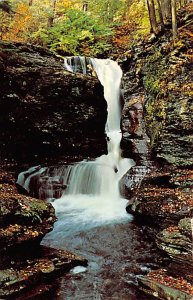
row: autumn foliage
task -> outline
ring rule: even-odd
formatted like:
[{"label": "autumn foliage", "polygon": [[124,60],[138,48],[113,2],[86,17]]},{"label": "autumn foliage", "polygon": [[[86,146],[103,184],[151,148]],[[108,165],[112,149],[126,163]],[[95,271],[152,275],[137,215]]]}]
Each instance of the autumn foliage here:
[{"label": "autumn foliage", "polygon": [[[138,29],[145,27],[145,33],[149,31],[149,27],[147,11],[144,1],[131,2],[124,0],[117,1],[113,0],[109,1],[105,0],[92,1],[88,1],[87,11],[83,10],[82,4],[82,0],[60,0],[52,1],[44,0],[40,1],[36,0],[29,1],[25,0],[16,1],[12,0],[10,2],[13,13],[9,14],[4,11],[0,11],[0,37],[2,40],[33,43],[48,47],[53,51],[61,54],[88,55],[93,55],[97,56],[110,50],[117,49],[124,50],[128,48],[128,44],[140,36],[138,35],[145,34]],[[144,26],[144,19],[146,24]]]}]

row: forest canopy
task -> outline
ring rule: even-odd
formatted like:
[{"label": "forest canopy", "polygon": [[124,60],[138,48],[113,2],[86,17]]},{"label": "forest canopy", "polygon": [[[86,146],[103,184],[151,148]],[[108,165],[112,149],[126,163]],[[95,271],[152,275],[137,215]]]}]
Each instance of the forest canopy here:
[{"label": "forest canopy", "polygon": [[[108,52],[113,52],[113,49],[117,49],[126,50],[130,44],[134,43],[138,39],[147,35],[151,32],[156,34],[172,21],[177,8],[184,4],[182,0],[178,2],[174,0],[138,0],[40,0],[0,0],[0,36],[1,40],[15,41],[20,42],[28,42],[50,48],[53,51],[62,55],[92,55],[96,56]],[[174,35],[177,35],[176,15],[174,17]]]}]

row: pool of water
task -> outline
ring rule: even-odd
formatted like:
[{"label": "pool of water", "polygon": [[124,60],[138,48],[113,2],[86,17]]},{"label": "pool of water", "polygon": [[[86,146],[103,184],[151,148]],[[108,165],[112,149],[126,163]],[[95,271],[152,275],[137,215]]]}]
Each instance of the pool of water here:
[{"label": "pool of water", "polygon": [[46,295],[46,299],[68,300],[115,299],[119,300],[123,299],[134,300],[138,300],[153,299],[144,295],[137,290],[137,276],[146,272],[158,264],[159,258],[155,247],[144,234],[143,229],[128,221],[125,220],[120,223],[114,224],[99,225],[91,228],[82,230],[80,225],[80,232],[77,225],[71,234],[65,232],[65,222],[62,233],[62,225],[56,226],[54,231],[46,236],[43,241],[44,245],[62,249],[66,249],[80,255],[84,256],[88,261],[88,267],[85,269],[83,268],[71,270],[71,272],[62,276],[56,280],[54,289]]}]

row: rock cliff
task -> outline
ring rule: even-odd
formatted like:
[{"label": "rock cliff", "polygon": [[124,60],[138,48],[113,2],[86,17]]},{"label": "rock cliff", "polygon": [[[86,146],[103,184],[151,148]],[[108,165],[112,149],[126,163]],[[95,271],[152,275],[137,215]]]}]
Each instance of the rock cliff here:
[{"label": "rock cliff", "polygon": [[22,161],[31,159],[36,160],[48,157],[62,157],[79,154],[85,157],[89,156],[94,157],[106,152],[106,144],[104,130],[107,116],[106,103],[103,96],[103,88],[96,78],[76,74],[76,75],[64,70],[62,61],[49,52],[41,48],[30,45],[24,45],[17,43],[12,43],[0,42],[0,76],[1,80],[0,99],[0,150],[1,156],[11,158]]},{"label": "rock cliff", "polygon": [[[174,45],[171,34],[168,30],[158,38],[154,37],[145,42],[138,45],[128,51],[121,61],[124,70],[125,94],[125,101],[123,111],[122,126],[123,134],[122,145],[124,156],[135,157],[137,164],[122,180],[123,190],[129,201],[127,210],[143,221],[156,227],[157,235],[155,239],[157,246],[170,257],[171,263],[164,272],[160,271],[147,278],[142,278],[140,282],[143,290],[161,299],[180,299],[176,297],[184,299],[191,299],[192,295],[193,274],[192,255],[191,218],[193,214],[193,202],[192,198],[193,190],[193,175],[192,171],[193,163],[193,124],[192,120],[193,106],[193,42],[192,38],[193,32],[192,16],[193,12],[193,5],[191,4],[178,15],[179,25],[179,38]],[[175,291],[176,287],[187,294],[179,296]],[[171,288],[171,291],[164,288],[164,284]],[[180,277],[184,281],[184,287],[180,282]]]}]

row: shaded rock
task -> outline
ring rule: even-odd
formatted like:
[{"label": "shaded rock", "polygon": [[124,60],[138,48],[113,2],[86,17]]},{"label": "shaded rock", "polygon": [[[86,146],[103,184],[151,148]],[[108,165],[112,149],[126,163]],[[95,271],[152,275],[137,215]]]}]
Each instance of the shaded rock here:
[{"label": "shaded rock", "polygon": [[19,260],[12,261],[11,267],[7,269],[0,269],[0,296],[2,297],[16,295],[39,283],[51,283],[51,279],[55,276],[59,274],[59,272],[67,272],[72,268],[78,265],[87,266],[87,261],[81,257],[73,254],[67,251],[61,250],[56,250],[45,247],[40,247],[38,257],[27,259],[17,261]]},{"label": "shaded rock", "polygon": [[181,232],[186,236],[187,236],[192,239],[192,232],[193,228],[192,227],[191,218],[183,218],[185,219],[181,219],[178,224],[178,227],[180,231]]},{"label": "shaded rock", "polygon": [[169,254],[173,255],[186,254],[191,254],[192,248],[192,242],[189,238],[184,235],[180,233],[179,228],[176,226],[171,226],[165,229],[156,236],[156,240],[157,246],[161,249],[165,251]]},{"label": "shaded rock", "polygon": [[154,280],[149,279],[147,276],[140,276],[138,279],[140,286],[138,287],[146,293],[146,294],[154,296],[155,298],[169,300],[190,300],[192,299],[192,295],[189,294],[175,288],[169,287]]},{"label": "shaded rock", "polygon": [[107,112],[106,108],[107,106],[103,96],[103,88],[97,79],[79,74],[73,74],[64,70],[62,62],[50,52],[38,47],[16,43],[9,43],[0,41],[0,73],[1,77],[0,104],[0,149],[2,157],[14,158],[18,161],[40,160],[42,158],[62,157],[79,154],[85,157],[89,156],[96,157],[106,152],[105,127]]},{"label": "shaded rock", "polygon": [[44,201],[17,194],[0,193],[0,240],[1,250],[5,249],[14,245],[26,243],[39,243],[46,233],[52,230],[54,221],[56,220],[54,213],[54,209],[51,204],[43,202]]},{"label": "shaded rock", "polygon": [[[122,179],[122,193],[129,199],[127,211],[157,230],[156,241],[158,247],[170,257],[171,263],[167,267],[174,277],[178,274],[189,281],[190,287],[193,282],[192,238],[190,225],[193,209],[193,173],[192,169],[193,163],[193,145],[192,141],[193,125],[192,119],[193,107],[192,97],[193,91],[193,67],[192,54],[193,42],[192,38],[193,28],[193,23],[185,20],[189,19],[188,15],[192,15],[193,5],[191,4],[180,12],[178,25],[179,29],[179,41],[173,46],[171,32],[166,31],[155,40],[150,40],[131,48],[121,62],[124,71],[125,97],[122,122],[123,137],[122,144],[123,153],[127,157],[134,157],[137,163]],[[151,278],[143,278],[140,283],[146,293],[161,299],[192,299],[192,295],[176,285],[168,287],[166,282],[161,282]],[[141,102],[143,110],[137,110],[139,101],[143,94],[143,98]],[[138,97],[137,108],[132,101]],[[180,24],[184,25],[180,29]]]},{"label": "shaded rock", "polygon": [[39,166],[33,167],[26,171],[20,173],[16,182],[18,190],[22,193],[26,194],[39,199],[53,199],[60,198],[64,192],[67,186],[67,182],[65,180],[66,174],[71,165],[64,165],[60,166],[56,166],[44,167]]}]

